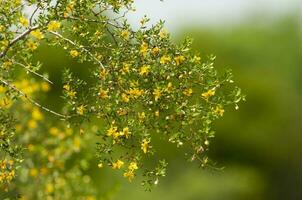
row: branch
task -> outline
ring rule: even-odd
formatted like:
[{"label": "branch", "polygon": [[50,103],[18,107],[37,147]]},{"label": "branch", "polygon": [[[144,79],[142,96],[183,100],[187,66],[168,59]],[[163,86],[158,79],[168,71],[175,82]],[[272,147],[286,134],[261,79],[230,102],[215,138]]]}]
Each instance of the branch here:
[{"label": "branch", "polygon": [[32,21],[34,16],[39,9],[39,7],[40,3],[38,3],[35,10],[33,12],[30,17],[29,22],[30,20],[30,25],[32,25]]},{"label": "branch", "polygon": [[37,76],[41,78],[47,82],[51,84],[53,84],[53,82],[49,80],[49,79],[42,75],[30,69],[30,68],[23,64],[15,61],[12,62],[22,67],[26,70]]},{"label": "branch", "polygon": [[112,38],[116,46],[118,46],[118,43],[114,35],[114,32],[113,34],[107,26],[106,25],[106,29],[109,34]]},{"label": "branch", "polygon": [[10,48],[16,43],[20,40],[22,40],[24,38],[34,30],[38,29],[40,27],[36,26],[33,26],[35,27],[32,27],[25,31],[10,42],[9,43],[7,47],[0,53],[0,58],[3,58],[7,53]]},{"label": "branch", "polygon": [[48,31],[52,34],[60,38],[74,46],[79,48],[83,50],[85,52],[94,60],[100,65],[102,69],[105,69],[104,64],[103,66],[102,62],[100,62],[100,60],[95,57],[91,52],[82,46],[77,45],[75,42],[65,37],[57,32],[52,31]]},{"label": "branch", "polygon": [[123,27],[118,24],[114,24],[114,23],[109,21],[108,19],[108,21],[93,19],[84,18],[84,19],[71,16],[69,16],[68,19],[82,21],[90,23],[105,24],[105,25],[107,24],[119,29],[123,29]]},{"label": "branch", "polygon": [[41,109],[52,114],[65,119],[69,118],[70,117],[56,112],[44,106],[43,106],[31,98],[26,94],[7,81],[6,81],[2,79],[0,79],[0,83],[1,82],[8,87],[12,89],[18,93],[22,96],[24,97],[30,102]]}]

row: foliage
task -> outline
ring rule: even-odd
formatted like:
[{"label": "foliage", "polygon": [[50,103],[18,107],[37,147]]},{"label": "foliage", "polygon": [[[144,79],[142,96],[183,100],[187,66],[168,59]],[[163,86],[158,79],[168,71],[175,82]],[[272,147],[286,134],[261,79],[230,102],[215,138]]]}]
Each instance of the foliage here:
[{"label": "foliage", "polygon": [[[149,189],[158,182],[159,178],[165,176],[167,164],[164,159],[155,159],[155,155],[165,150],[155,148],[153,141],[158,138],[187,148],[189,159],[198,161],[203,168],[209,162],[204,152],[208,149],[210,139],[214,137],[211,125],[215,120],[223,116],[226,106],[233,105],[237,108],[243,97],[239,88],[234,86],[230,70],[220,76],[214,67],[214,55],[203,59],[190,51],[191,40],[187,39],[179,45],[172,43],[162,21],[151,27],[147,25],[149,18],[143,17],[139,30],[133,30],[127,22],[125,15],[134,9],[132,0],[90,0],[72,1],[68,0],[54,1],[47,0],[41,1],[0,0],[0,17],[1,99],[1,138],[3,142],[1,147],[2,173],[1,186],[3,190],[10,191],[29,199],[69,199],[76,196],[80,199],[94,199],[98,192],[86,172],[92,159],[97,159],[98,168],[108,166],[114,169],[123,171],[123,176],[131,182],[140,170],[144,178],[143,184]],[[68,55],[84,67],[89,67],[90,76],[88,81],[81,79],[74,74],[72,68],[66,68],[62,73],[63,83],[62,92],[63,108],[55,111],[37,102],[54,85],[47,75],[39,73],[42,63],[35,61],[33,54],[42,43],[65,50]],[[96,142],[96,157],[90,154],[92,141]],[[20,157],[20,144],[24,149],[24,162]],[[13,168],[16,162],[20,169],[17,173]],[[151,161],[154,169],[147,165],[147,161]],[[28,16],[27,10],[33,10]],[[31,76],[39,77],[41,81]]]}]

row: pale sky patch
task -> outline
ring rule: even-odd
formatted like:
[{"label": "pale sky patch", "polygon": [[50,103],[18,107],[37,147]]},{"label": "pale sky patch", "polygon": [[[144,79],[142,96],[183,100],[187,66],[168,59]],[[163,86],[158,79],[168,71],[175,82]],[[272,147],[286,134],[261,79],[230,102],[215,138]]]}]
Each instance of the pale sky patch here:
[{"label": "pale sky patch", "polygon": [[187,26],[191,24],[198,26],[216,26],[236,24],[250,18],[252,16],[262,16],[273,19],[283,15],[302,11],[302,0],[164,0],[163,2],[159,0],[135,0],[137,11],[128,15],[129,22],[136,28],[140,20],[145,14],[151,18],[151,24],[153,24],[161,19],[166,21],[166,25],[169,30],[174,30],[185,25]]}]

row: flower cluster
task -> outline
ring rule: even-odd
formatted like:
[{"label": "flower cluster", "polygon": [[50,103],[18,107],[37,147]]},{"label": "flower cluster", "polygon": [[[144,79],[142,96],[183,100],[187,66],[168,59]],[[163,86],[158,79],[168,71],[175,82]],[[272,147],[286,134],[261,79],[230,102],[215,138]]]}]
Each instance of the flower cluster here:
[{"label": "flower cluster", "polygon": [[[12,181],[12,180],[15,176],[15,172],[13,168],[14,162],[13,160],[0,160],[0,183],[1,185],[6,184]],[[7,190],[7,188],[4,189]]]}]

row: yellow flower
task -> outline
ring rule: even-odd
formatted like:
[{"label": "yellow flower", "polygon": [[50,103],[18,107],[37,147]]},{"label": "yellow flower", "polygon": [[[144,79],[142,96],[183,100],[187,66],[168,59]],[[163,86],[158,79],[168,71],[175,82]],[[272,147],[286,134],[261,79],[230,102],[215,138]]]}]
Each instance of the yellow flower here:
[{"label": "yellow flower", "polygon": [[31,170],[30,168],[29,175],[32,177],[37,177],[38,175],[38,170],[36,168],[32,168]]},{"label": "yellow flower", "polygon": [[124,137],[129,138],[130,132],[128,127],[124,127],[126,128],[123,128],[123,130],[120,135],[122,136],[126,136]]},{"label": "yellow flower", "polygon": [[137,80],[135,81],[136,80],[131,80],[130,82],[130,86],[133,87],[137,87],[139,84]]},{"label": "yellow flower", "polygon": [[157,89],[154,89],[153,93],[155,100],[156,101],[160,100],[159,99],[162,95],[161,91],[158,87]]},{"label": "yellow flower", "polygon": [[5,69],[9,69],[12,65],[13,63],[10,61],[5,61],[3,64],[3,68]]},{"label": "yellow flower", "polygon": [[225,111],[222,106],[217,106],[214,111],[216,113],[220,116],[222,117],[223,116]]},{"label": "yellow flower", "polygon": [[131,162],[128,167],[129,170],[132,171],[139,169],[138,168],[137,163],[135,162]]},{"label": "yellow flower", "polygon": [[123,68],[120,70],[122,73],[123,74],[129,73],[130,64],[124,63]]},{"label": "yellow flower", "polygon": [[124,134],[122,133],[124,132],[114,132],[112,136],[114,140],[113,142],[114,144],[116,142],[115,139],[117,139]]},{"label": "yellow flower", "polygon": [[63,16],[65,17],[63,18],[67,18],[69,14],[68,12],[64,12]]},{"label": "yellow flower", "polygon": [[130,98],[132,98],[136,99],[141,96],[144,92],[143,90],[139,90],[138,88],[133,88],[127,91],[127,92]]},{"label": "yellow flower", "polygon": [[15,7],[22,5],[21,4],[21,0],[14,0],[13,2]]},{"label": "yellow flower", "polygon": [[71,128],[66,128],[65,131],[67,136],[71,136],[73,133],[73,129]]},{"label": "yellow flower", "polygon": [[28,27],[29,25],[29,23],[28,19],[23,16],[22,17],[21,16],[19,20],[20,24],[21,24],[25,27]]},{"label": "yellow flower", "polygon": [[160,38],[162,38],[162,39],[167,37],[168,35],[168,31],[166,29],[162,29],[159,34]]},{"label": "yellow flower", "polygon": [[130,170],[126,171],[123,175],[126,179],[127,177],[130,183],[133,179],[134,177],[134,175],[135,175],[133,171]]},{"label": "yellow flower", "polygon": [[15,175],[15,171],[13,170],[7,174],[6,173],[6,177],[5,177],[7,181],[12,181],[12,179],[13,179]]},{"label": "yellow flower", "polygon": [[1,46],[0,44],[0,50],[3,50],[8,46],[9,42],[8,40],[4,40],[0,41]]},{"label": "yellow flower", "polygon": [[110,137],[116,134],[117,132],[117,127],[111,127],[107,130],[107,134],[106,135]]},{"label": "yellow flower", "polygon": [[127,103],[127,101],[128,103],[130,99],[128,95],[124,93],[122,95],[122,100]]},{"label": "yellow flower", "polygon": [[148,44],[144,42],[141,44],[140,51],[140,53],[145,57],[147,54],[148,48]]},{"label": "yellow flower", "polygon": [[73,147],[74,151],[78,152],[79,150],[80,152],[81,142],[81,138],[77,136],[77,138],[76,136],[73,140]]},{"label": "yellow flower", "polygon": [[61,23],[57,21],[51,21],[48,25],[48,31],[58,31],[56,30],[60,29],[61,25]]},{"label": "yellow flower", "polygon": [[82,115],[84,115],[85,110],[86,112],[86,107],[85,109],[84,105],[80,105],[82,106],[78,106],[76,110],[77,114]]},{"label": "yellow flower", "polygon": [[134,171],[138,169],[137,163],[135,162],[131,162],[128,167],[128,169],[123,175],[126,179],[127,177],[130,182],[131,182],[135,175]]},{"label": "yellow flower", "polygon": [[144,75],[148,75],[150,71],[150,67],[151,66],[145,65],[141,67],[139,71],[139,74],[143,76]]},{"label": "yellow flower", "polygon": [[203,97],[207,100],[211,97],[215,95],[215,90],[213,89],[211,89],[206,92],[202,93],[202,97]]},{"label": "yellow flower", "polygon": [[79,56],[79,52],[76,50],[71,50],[70,53],[70,55],[74,58],[78,56]]},{"label": "yellow flower", "polygon": [[44,175],[48,174],[49,173],[49,169],[46,167],[42,167],[40,170],[41,174]]},{"label": "yellow flower", "polygon": [[32,112],[32,118],[35,120],[39,121],[43,119],[43,116],[39,109],[35,107]]},{"label": "yellow flower", "polygon": [[154,47],[152,50],[153,55],[154,54],[157,54],[158,53],[160,49],[158,47]]},{"label": "yellow flower", "polygon": [[110,92],[107,90],[100,89],[99,94],[100,98],[105,99],[109,98],[108,93]]},{"label": "yellow flower", "polygon": [[34,30],[36,31],[32,31],[31,34],[33,37],[39,40],[43,39],[44,37],[43,33],[39,30]]},{"label": "yellow flower", "polygon": [[0,86],[0,93],[5,93],[6,92],[6,88],[2,86]]},{"label": "yellow flower", "polygon": [[87,196],[85,200],[95,200],[97,199],[93,196]]},{"label": "yellow flower", "polygon": [[158,111],[157,111],[153,114],[157,117],[159,117],[160,116],[160,112]]},{"label": "yellow flower", "polygon": [[8,163],[11,167],[14,163],[14,161],[12,160],[8,160]]},{"label": "yellow flower", "polygon": [[76,2],[72,1],[66,6],[66,12],[68,12],[68,13],[72,12],[74,7],[75,3]]},{"label": "yellow flower", "polygon": [[123,167],[124,163],[123,161],[119,160],[118,160],[114,163],[112,163],[112,168],[115,169],[121,169]]},{"label": "yellow flower", "polygon": [[37,128],[37,122],[35,120],[31,119],[32,120],[29,120],[27,124],[29,129],[33,129]]},{"label": "yellow flower", "polygon": [[124,39],[128,40],[130,36],[130,32],[127,30],[123,30],[121,33],[121,37],[125,38]]},{"label": "yellow flower", "polygon": [[77,93],[76,92],[71,90],[72,91],[68,91],[67,94],[70,98],[74,98],[75,97]]},{"label": "yellow flower", "polygon": [[96,37],[101,37],[102,36],[102,32],[101,32],[97,30],[94,34]]},{"label": "yellow flower", "polygon": [[60,132],[60,130],[59,129],[55,127],[51,127],[49,130],[49,133],[53,136],[58,136]]},{"label": "yellow flower", "polygon": [[143,139],[142,143],[141,144],[141,148],[145,154],[148,152],[150,141],[150,139]]},{"label": "yellow flower", "polygon": [[70,91],[70,85],[69,84],[65,84],[63,87],[66,91]]},{"label": "yellow flower", "polygon": [[120,108],[117,112],[117,113],[119,116],[123,116],[127,114],[128,113],[126,109],[124,109]]},{"label": "yellow flower", "polygon": [[185,57],[181,55],[174,58],[174,59],[177,66],[181,65],[185,60]]},{"label": "yellow flower", "polygon": [[41,86],[42,91],[46,92],[50,90],[50,87],[48,83],[44,82],[43,83],[42,81]]},{"label": "yellow flower", "polygon": [[46,189],[45,189],[48,194],[50,194],[54,192],[54,185],[52,183],[48,183],[47,185],[46,183]]},{"label": "yellow flower", "polygon": [[197,64],[199,64],[201,60],[202,59],[198,56],[196,54],[193,58],[193,62]]},{"label": "yellow flower", "polygon": [[141,122],[143,122],[145,118],[146,117],[145,112],[140,112],[142,113],[138,113],[138,117]]},{"label": "yellow flower", "polygon": [[103,168],[103,163],[99,163],[98,166],[98,168]]},{"label": "yellow flower", "polygon": [[101,70],[99,75],[100,79],[105,79],[108,74],[108,71],[106,69],[102,69],[104,70]]},{"label": "yellow flower", "polygon": [[171,57],[167,55],[165,55],[161,57],[160,62],[162,64],[166,64],[170,62],[171,62]]},{"label": "yellow flower", "polygon": [[3,130],[2,131],[1,129],[0,135],[2,138],[5,134]]},{"label": "yellow flower", "polygon": [[0,32],[3,32],[5,27],[2,25],[0,25]]},{"label": "yellow flower", "polygon": [[10,108],[13,104],[13,103],[12,99],[9,98],[5,96],[5,97],[0,98],[0,108]]},{"label": "yellow flower", "polygon": [[67,94],[70,98],[74,98],[76,96],[76,92],[72,90],[71,89],[71,88],[69,84],[65,84],[63,87],[67,92]]},{"label": "yellow flower", "polygon": [[183,94],[187,96],[191,96],[193,92],[194,91],[190,88],[186,89],[183,91]]},{"label": "yellow flower", "polygon": [[28,148],[28,151],[33,152],[35,150],[35,146],[31,144],[29,144],[27,148]]},{"label": "yellow flower", "polygon": [[166,91],[169,93],[171,93],[173,89],[172,83],[170,82],[169,82],[166,88]]}]

